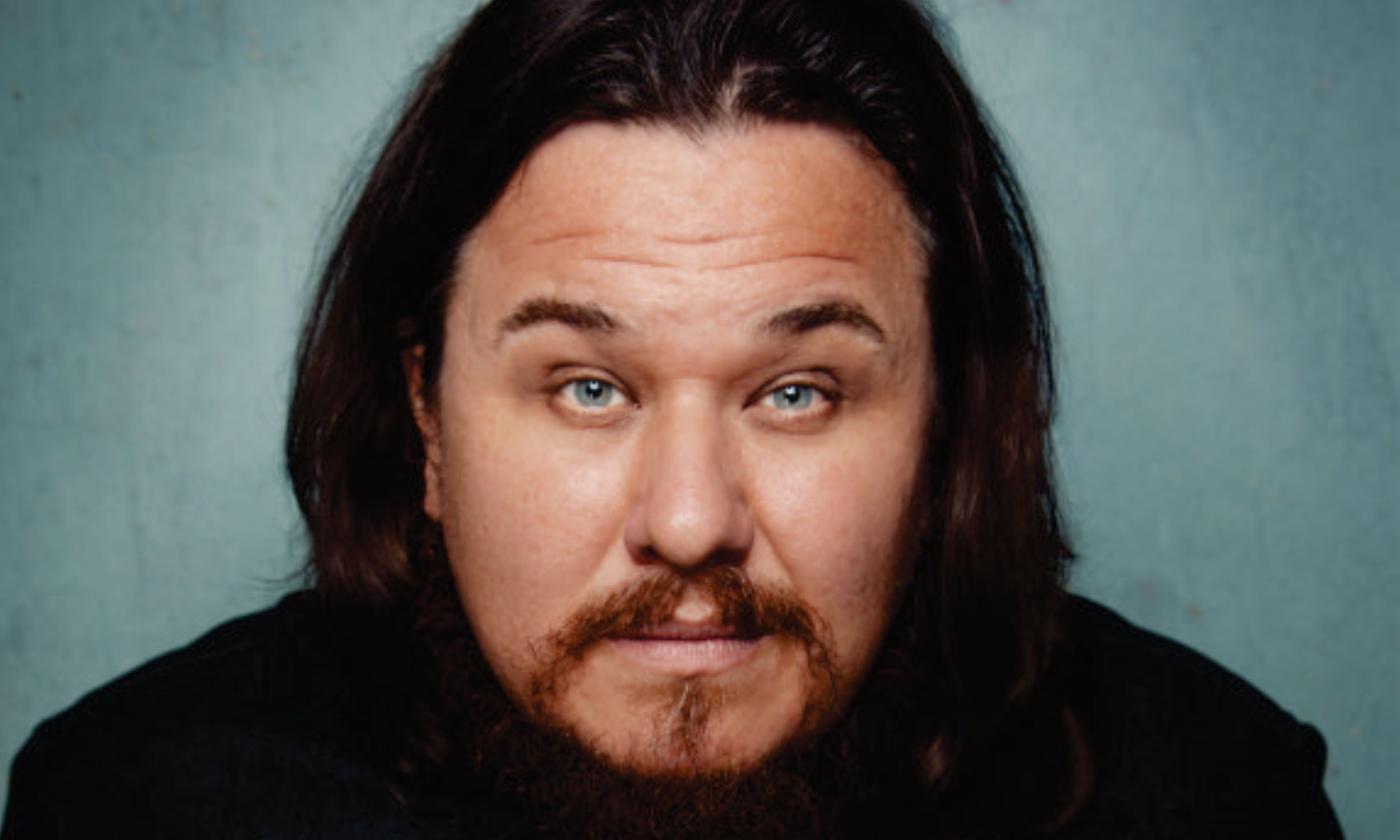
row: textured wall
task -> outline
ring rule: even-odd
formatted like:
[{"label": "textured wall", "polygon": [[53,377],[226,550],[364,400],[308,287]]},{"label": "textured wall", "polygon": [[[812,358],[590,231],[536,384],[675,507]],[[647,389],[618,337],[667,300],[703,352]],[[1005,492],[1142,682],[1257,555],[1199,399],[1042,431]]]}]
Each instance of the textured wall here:
[{"label": "textured wall", "polygon": [[[1045,237],[1061,334],[1064,408],[1058,430],[1064,484],[1081,555],[1076,584],[1142,622],[1205,650],[1323,729],[1333,750],[1328,785],[1351,837],[1384,837],[1400,820],[1400,802],[1385,793],[1397,772],[1400,615],[1400,281],[1384,247],[1397,239],[1398,38],[1395,0],[1319,4],[1305,0],[947,0],[941,3],[974,81],[1009,136]],[[0,759],[7,760],[36,722],[93,686],[224,617],[268,602],[285,589],[301,552],[295,517],[279,471],[278,439],[295,324],[322,233],[382,114],[464,4],[453,2],[224,3],[211,0],[0,0],[0,642]]]}]

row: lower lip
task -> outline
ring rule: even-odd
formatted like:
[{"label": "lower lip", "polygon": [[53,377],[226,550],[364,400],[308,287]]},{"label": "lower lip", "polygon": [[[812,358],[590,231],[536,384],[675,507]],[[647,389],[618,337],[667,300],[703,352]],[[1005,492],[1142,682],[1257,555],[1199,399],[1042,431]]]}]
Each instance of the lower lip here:
[{"label": "lower lip", "polygon": [[611,638],[612,647],[630,661],[659,672],[683,676],[697,676],[718,673],[738,665],[753,656],[762,638],[746,639],[724,637],[695,639]]}]

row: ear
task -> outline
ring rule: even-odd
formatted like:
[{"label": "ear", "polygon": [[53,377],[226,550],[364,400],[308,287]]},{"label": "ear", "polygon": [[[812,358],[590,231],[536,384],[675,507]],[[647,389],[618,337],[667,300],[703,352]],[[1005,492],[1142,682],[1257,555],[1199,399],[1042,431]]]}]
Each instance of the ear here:
[{"label": "ear", "polygon": [[440,521],[442,502],[441,479],[441,447],[438,417],[434,402],[425,396],[423,384],[423,347],[418,345],[402,353],[402,362],[408,386],[408,395],[413,416],[421,438],[425,455],[423,468],[424,489],[423,508],[426,515],[434,521]]}]

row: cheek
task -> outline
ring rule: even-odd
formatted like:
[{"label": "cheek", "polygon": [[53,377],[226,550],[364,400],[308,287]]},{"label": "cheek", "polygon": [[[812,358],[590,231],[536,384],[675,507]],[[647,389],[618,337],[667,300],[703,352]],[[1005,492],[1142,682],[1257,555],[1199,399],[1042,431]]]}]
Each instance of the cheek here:
[{"label": "cheek", "polygon": [[765,474],[777,477],[764,482],[758,520],[784,575],[796,591],[831,627],[838,667],[847,672],[862,672],[880,643],[896,601],[905,570],[903,527],[917,468],[917,440],[909,444],[886,448],[863,446],[837,447],[820,455],[767,467]]},{"label": "cheek", "polygon": [[518,690],[536,664],[532,644],[560,626],[578,605],[579,593],[591,590],[607,555],[620,541],[624,474],[609,453],[569,446],[567,440],[511,410],[509,403],[487,400],[469,410],[444,408],[442,450],[442,523],[448,551],[467,615],[488,659],[509,689]]}]

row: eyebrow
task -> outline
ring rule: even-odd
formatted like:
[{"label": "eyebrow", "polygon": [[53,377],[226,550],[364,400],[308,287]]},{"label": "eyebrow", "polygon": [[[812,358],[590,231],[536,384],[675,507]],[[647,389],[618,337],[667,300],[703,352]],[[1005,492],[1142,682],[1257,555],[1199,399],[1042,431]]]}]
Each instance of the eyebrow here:
[{"label": "eyebrow", "polygon": [[[859,303],[837,300],[830,300],[789,308],[769,317],[759,326],[762,333],[795,336],[833,325],[845,326],[865,334],[882,344],[886,341],[886,333]],[[508,335],[547,323],[558,323],[584,332],[614,333],[621,329],[617,321],[597,304],[577,303],[559,299],[542,297],[525,300],[499,323],[497,343]]]},{"label": "eyebrow", "polygon": [[797,335],[832,325],[839,325],[852,328],[867,335],[882,344],[887,340],[885,332],[874,319],[858,303],[836,300],[831,300],[787,309],[767,319],[762,326],[762,332]]},{"label": "eyebrow", "polygon": [[581,331],[610,333],[619,330],[617,322],[598,305],[576,303],[553,298],[534,298],[523,302],[501,321],[498,327],[498,342],[507,335],[546,323],[558,323]]}]

